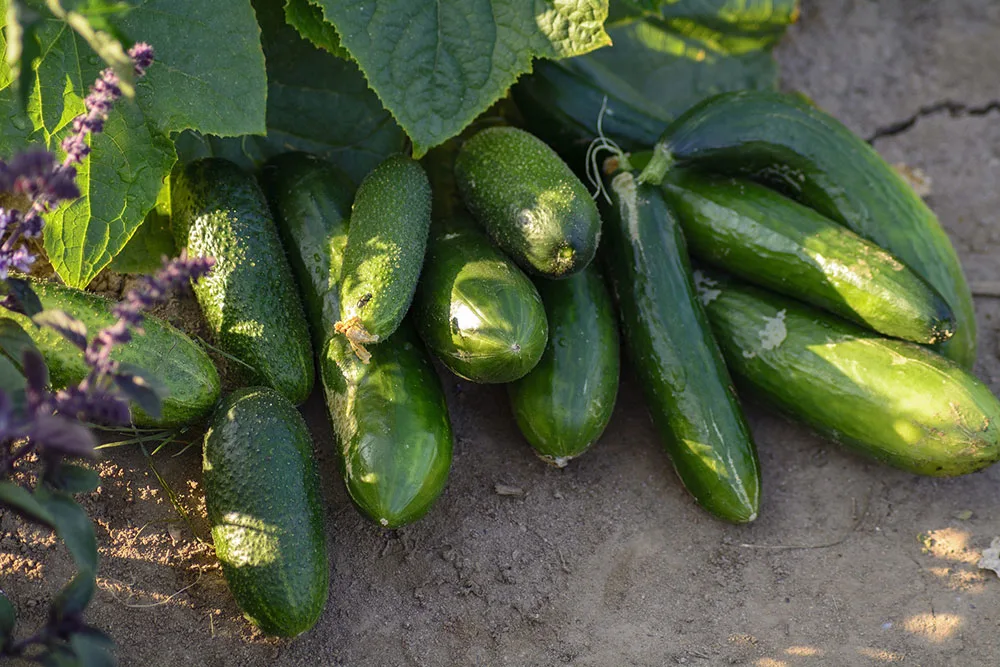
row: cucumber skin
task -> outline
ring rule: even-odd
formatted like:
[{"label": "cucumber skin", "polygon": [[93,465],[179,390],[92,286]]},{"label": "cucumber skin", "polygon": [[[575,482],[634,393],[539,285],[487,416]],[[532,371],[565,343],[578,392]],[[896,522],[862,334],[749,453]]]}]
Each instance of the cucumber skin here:
[{"label": "cucumber skin", "polygon": [[956,252],[935,215],[897,172],[868,144],[835,119],[796,97],[761,91],[742,91],[712,96],[689,110],[668,127],[657,147],[679,163],[691,163],[731,175],[746,174],[779,187],[803,203],[886,249],[928,282],[945,298],[956,318],[956,334],[935,349],[969,369],[976,358],[976,325],[974,304]]},{"label": "cucumber skin", "polygon": [[264,196],[255,180],[233,163],[219,158],[208,158],[190,163],[180,172],[172,188],[172,222],[178,247],[186,247],[192,257],[215,257],[215,264],[211,273],[194,285],[194,291],[219,347],[255,369],[245,381],[274,387],[295,404],[303,402],[311,391],[314,380],[314,365],[309,331],[292,274]]},{"label": "cucumber skin", "polygon": [[929,344],[947,339],[954,330],[953,314],[945,301],[931,286],[884,250],[818,213],[770,189],[750,181],[710,176],[680,169],[663,182],[664,195],[679,218],[692,255],[761,286],[812,304],[888,336]]},{"label": "cucumber skin", "polygon": [[515,418],[522,433],[539,456],[548,463],[561,467],[584,452],[599,439],[611,418],[618,391],[620,363],[619,332],[611,297],[596,266],[592,265],[564,280],[537,279],[536,283],[544,304],[550,329],[549,338],[542,358],[532,371],[518,381],[508,385],[508,393]]},{"label": "cucumber skin", "polygon": [[[972,473],[1000,460],[1000,403],[985,385],[955,363],[920,346],[897,340],[887,339],[799,303],[714,274],[702,281],[703,297],[716,336],[735,377],[757,395],[762,395],[784,412],[860,452],[901,469],[922,475],[951,476]],[[760,334],[770,325],[771,339],[765,348]]]},{"label": "cucumber skin", "polygon": [[[326,338],[333,333],[334,325],[340,318],[338,285],[355,187],[347,174],[332,164],[310,154],[299,152],[280,154],[269,160],[262,169],[260,179],[273,213],[282,242],[297,282],[311,330],[314,349],[321,350]],[[324,252],[318,249],[332,243],[332,250]]]},{"label": "cucumber skin", "polygon": [[[142,368],[165,385],[168,392],[162,403],[160,417],[155,419],[136,406],[132,407],[133,426],[147,428],[171,428],[186,425],[207,416],[218,401],[220,394],[220,379],[216,368],[205,351],[184,333],[157,317],[146,314],[143,323],[144,334],[136,333],[128,344],[114,347],[110,356],[113,360]],[[42,354],[48,368],[52,387],[58,389],[77,385],[91,372],[80,350],[51,328],[35,326],[29,318],[7,310],[4,315],[16,321],[32,339]],[[33,282],[32,287],[45,310],[61,310],[78,319],[86,326],[89,337],[118,321],[112,312],[116,303],[95,294],[53,283]]]},{"label": "cucumber skin", "polygon": [[[505,383],[521,378],[537,364],[546,348],[548,328],[544,306],[535,286],[513,262],[493,246],[488,237],[473,226],[470,221],[437,223],[433,226],[424,267],[413,305],[413,316],[418,332],[431,351],[456,375],[477,383]],[[475,320],[466,322],[456,314],[469,313]]]},{"label": "cucumber skin", "polygon": [[623,172],[611,183],[612,204],[605,217],[606,269],[618,304],[625,345],[662,442],[682,482],[699,504],[720,518],[737,523],[755,520],[759,505],[760,470],[756,450],[718,346],[711,335],[707,318],[697,297],[681,230],[657,186],[637,185],[629,172]]},{"label": "cucumber skin", "polygon": [[[295,224],[304,231],[286,246],[298,279],[306,294],[323,294],[321,307],[308,307],[313,331],[324,333],[324,340],[317,343],[320,377],[328,414],[339,444],[335,450],[349,496],[362,515],[386,527],[395,528],[418,519],[426,513],[447,484],[452,452],[452,431],[443,392],[428,355],[406,320],[391,338],[371,348],[371,359],[367,365],[358,360],[345,337],[333,333],[330,316],[340,312],[337,267],[342,266],[349,219],[322,213],[334,202],[322,200],[330,183],[316,178],[297,180],[299,189],[284,193],[294,203],[316,199],[318,204],[300,210],[305,216]],[[279,189],[270,191],[278,195],[271,203],[277,208],[287,206]],[[325,165],[316,169],[321,173],[327,169]],[[394,484],[382,483],[388,477]]]},{"label": "cucumber skin", "polygon": [[551,278],[564,277],[583,269],[592,261],[599,243],[601,221],[596,206],[588,191],[561,158],[541,140],[522,130],[510,127],[494,127],[479,132],[463,145],[456,160],[455,173],[460,194],[465,204],[499,247],[528,272]]},{"label": "cucumber skin", "polygon": [[369,334],[384,339],[393,333],[409,309],[424,259],[431,214],[431,192],[427,175],[418,162],[402,155],[393,155],[384,161],[364,179],[357,191],[350,218],[350,229],[344,254],[340,288],[341,320],[345,322],[356,316]]},{"label": "cucumber skin", "polygon": [[320,359],[321,377],[329,413],[340,446],[339,459],[349,495],[362,514],[385,528],[394,529],[417,520],[426,514],[446,485],[451,465],[453,440],[449,416],[440,380],[422,343],[408,320],[404,321],[390,339],[372,348],[370,362],[366,365],[356,358],[343,336],[331,337]]},{"label": "cucumber skin", "polygon": [[[240,389],[227,397],[221,405],[205,438],[203,465],[207,512],[217,555],[230,588],[243,613],[266,634],[293,637],[311,628],[317,621],[328,599],[329,577],[322,504],[311,441],[305,422],[291,403],[282,394],[268,387]],[[236,523],[242,518],[264,525],[267,529]]]}]

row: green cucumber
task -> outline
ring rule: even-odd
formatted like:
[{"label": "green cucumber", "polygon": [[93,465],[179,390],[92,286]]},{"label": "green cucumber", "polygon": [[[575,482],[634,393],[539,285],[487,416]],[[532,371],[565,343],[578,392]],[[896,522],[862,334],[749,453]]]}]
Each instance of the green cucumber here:
[{"label": "green cucumber", "polygon": [[308,397],[314,381],[314,366],[309,331],[289,265],[282,248],[280,239],[263,194],[254,178],[229,161],[217,157],[191,162],[181,171],[172,187],[172,223],[178,247],[186,248],[193,257],[215,257],[215,264],[211,273],[194,285],[194,291],[218,346],[249,367],[242,380],[274,387],[297,405]]},{"label": "green cucumber", "polygon": [[680,479],[698,503],[717,516],[736,523],[755,520],[759,505],[760,472],[756,450],[719,348],[712,337],[706,316],[696,293],[681,228],[665,202],[660,187],[637,183],[629,171],[615,175],[610,188],[613,202],[608,211],[605,234],[607,271],[617,300],[627,350],[655,424]]},{"label": "green cucumber", "polygon": [[886,335],[926,344],[947,340],[954,332],[954,319],[946,302],[931,286],[886,251],[818,213],[766,187],[747,180],[717,177],[679,169],[663,181],[664,195],[679,218],[692,255],[752,282],[827,310]]},{"label": "green cucumber", "polygon": [[745,174],[772,184],[829,218],[884,248],[923,278],[944,297],[956,317],[956,334],[936,348],[968,369],[976,357],[976,324],[973,300],[955,250],[936,217],[905,180],[876,151],[837,120],[796,97],[763,91],[744,91],[713,96],[692,108],[667,128],[640,180],[655,180],[675,164],[689,164],[732,175]]},{"label": "green cucumber", "polygon": [[240,389],[227,397],[220,406],[205,437],[203,459],[206,507],[215,549],[230,589],[243,613],[266,634],[293,637],[311,628],[322,613],[328,596],[329,578],[322,503],[311,441],[305,422],[295,408],[282,394],[268,387]]},{"label": "green cucumber", "polygon": [[488,237],[463,219],[437,223],[433,226],[424,267],[413,305],[413,317],[419,333],[432,352],[456,375],[480,383],[506,383],[524,376],[537,364],[545,349],[548,331],[544,307],[535,286],[514,263],[492,245]]},{"label": "green cucumber", "polygon": [[[297,281],[312,332],[314,349],[320,350],[340,317],[338,285],[355,187],[347,174],[332,164],[310,154],[299,152],[291,152],[274,157],[263,166],[260,177],[290,263]],[[330,244],[334,247],[332,251],[317,250]]]},{"label": "green cucumber", "polygon": [[604,136],[612,140],[625,152],[647,149],[654,144],[671,118],[661,110],[653,107],[627,87],[614,90],[603,89],[590,77],[579,71],[572,58],[564,61],[536,60],[532,74],[523,76],[511,90],[514,101],[521,111],[528,129],[558,151],[572,165],[583,165],[589,145],[598,135],[598,121],[602,106],[607,110],[600,124]]},{"label": "green cucumber", "polygon": [[618,326],[610,295],[594,265],[564,280],[537,280],[537,286],[543,301],[549,325],[549,339],[540,362],[530,373],[507,387],[515,418],[522,433],[539,456],[548,463],[561,467],[584,452],[601,436],[611,417],[618,390],[620,354]]},{"label": "green cucumber", "polygon": [[498,245],[523,268],[532,273],[553,278],[567,276],[586,267],[595,256],[600,234],[600,218],[595,204],[585,187],[556,153],[539,139],[522,130],[510,127],[495,127],[480,131],[463,145],[456,161],[455,174],[460,194],[465,204]]},{"label": "green cucumber", "polygon": [[323,384],[332,423],[339,442],[342,469],[349,495],[362,514],[386,528],[394,529],[417,520],[426,514],[446,485],[451,465],[453,440],[449,415],[440,381],[427,352],[409,320],[405,320],[386,342],[372,348],[369,364],[362,364],[342,337],[332,337],[320,360]]},{"label": "green cucumber", "polygon": [[[368,365],[358,360],[345,336],[335,335],[330,325],[330,313],[340,313],[337,267],[341,266],[350,220],[331,213],[330,208],[336,206],[327,181],[319,177],[296,180],[297,189],[272,188],[274,209],[291,210],[295,202],[316,202],[298,209],[303,218],[294,223],[297,229],[310,231],[285,238],[295,274],[306,294],[322,295],[322,306],[307,308],[313,330],[324,333],[326,339],[318,344],[320,376],[329,415],[338,441],[337,456],[348,494],[363,515],[385,527],[395,528],[424,516],[447,483],[452,453],[452,433],[442,387],[427,353],[406,320],[389,339],[372,348]],[[316,173],[325,172],[326,166],[319,166]]]},{"label": "green cucumber", "polygon": [[703,275],[701,293],[717,339],[733,374],[748,390],[769,400],[782,410],[826,435],[880,461],[917,474],[951,476],[974,472],[1000,460],[1000,405],[987,386],[953,362],[918,345],[882,337],[797,302],[712,274]]},{"label": "green cucumber", "polygon": [[409,308],[423,263],[430,221],[432,199],[428,177],[419,163],[404,155],[394,155],[386,159],[368,175],[360,185],[354,202],[340,281],[341,318],[336,331],[345,335],[362,361],[367,361],[368,355],[364,345],[385,339],[396,330]]},{"label": "green cucumber", "polygon": [[[204,350],[184,333],[159,318],[146,314],[143,323],[144,334],[136,334],[128,344],[115,347],[110,355],[113,360],[141,368],[164,385],[167,393],[162,403],[160,417],[155,419],[134,405],[132,414],[136,427],[171,428],[185,425],[207,416],[220,398],[220,379],[216,368]],[[7,311],[5,316],[17,322],[32,339],[45,360],[54,390],[77,385],[91,372],[81,351],[52,328],[35,326],[28,317]],[[92,293],[48,282],[33,282],[32,286],[44,309],[63,311],[83,322],[90,337],[117,322],[118,318],[113,314],[114,302]]]}]

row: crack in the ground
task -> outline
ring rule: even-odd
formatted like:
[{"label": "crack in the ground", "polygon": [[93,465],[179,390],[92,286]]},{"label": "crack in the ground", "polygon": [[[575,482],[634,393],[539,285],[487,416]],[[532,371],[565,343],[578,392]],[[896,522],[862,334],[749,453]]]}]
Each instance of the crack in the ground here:
[{"label": "crack in the ground", "polygon": [[907,118],[876,129],[874,133],[865,140],[869,143],[873,143],[877,140],[902,134],[912,128],[922,118],[947,113],[953,118],[969,116],[982,116],[995,112],[1000,112],[1000,100],[994,100],[978,106],[972,106],[951,100],[945,100],[928,106],[922,107],[914,114]]}]

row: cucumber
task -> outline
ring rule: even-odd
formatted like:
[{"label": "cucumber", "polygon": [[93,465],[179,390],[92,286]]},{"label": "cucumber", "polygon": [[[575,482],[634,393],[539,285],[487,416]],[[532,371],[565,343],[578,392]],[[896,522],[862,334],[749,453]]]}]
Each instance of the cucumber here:
[{"label": "cucumber", "polygon": [[543,301],[550,329],[549,339],[540,362],[530,373],[507,387],[515,418],[522,433],[539,456],[548,463],[561,467],[584,452],[601,436],[611,417],[618,390],[620,356],[618,327],[610,295],[596,267],[591,266],[565,280],[538,280],[537,285]]},{"label": "cucumber", "polygon": [[584,186],[557,154],[539,139],[522,130],[509,127],[495,127],[480,131],[463,145],[456,160],[455,173],[460,195],[468,208],[497,244],[523,268],[532,273],[553,278],[567,276],[586,267],[594,257],[599,242],[600,220],[596,205]]},{"label": "cucumber", "polygon": [[359,358],[366,362],[369,357],[364,345],[382,340],[394,332],[409,309],[424,258],[431,213],[431,192],[427,175],[419,163],[401,154],[389,157],[367,176],[359,187],[351,214],[351,223],[344,255],[340,286],[341,317],[335,329],[347,337]]},{"label": "cucumber", "polygon": [[717,339],[734,375],[747,390],[766,398],[780,409],[834,439],[883,462],[917,474],[951,476],[972,473],[1000,460],[1000,403],[984,384],[953,362],[918,345],[882,337],[804,305],[718,275],[703,276],[701,293]]},{"label": "cucumber", "polygon": [[665,197],[678,216],[692,255],[752,282],[822,308],[881,333],[919,343],[935,343],[948,339],[954,332],[953,316],[945,300],[925,281],[884,250],[816,212],[768,188],[746,180],[717,177],[679,169],[663,182]]},{"label": "cucumber", "polygon": [[386,528],[394,529],[417,520],[426,514],[446,485],[451,465],[453,438],[447,407],[439,378],[422,343],[409,320],[405,320],[386,342],[372,348],[369,364],[364,364],[357,358],[344,338],[337,336],[330,340],[320,360],[322,379],[331,420],[339,442],[342,470],[349,495],[362,514]]},{"label": "cucumber", "polygon": [[[144,334],[136,334],[128,344],[115,347],[110,355],[113,360],[141,368],[163,384],[168,392],[162,401],[160,417],[155,419],[135,405],[132,410],[133,426],[147,428],[171,428],[186,425],[207,416],[220,398],[220,379],[216,368],[204,350],[184,333],[159,318],[146,314],[143,323]],[[5,316],[17,322],[32,339],[46,361],[53,390],[78,385],[91,372],[81,351],[52,328],[36,326],[29,318],[7,310]],[[117,303],[92,293],[48,282],[33,282],[32,287],[45,310],[61,310],[80,320],[86,326],[89,337],[116,323],[118,319],[112,312]]]},{"label": "cucumber", "polygon": [[281,393],[266,387],[240,389],[225,398],[214,417],[204,440],[203,462],[206,508],[216,552],[230,589],[243,613],[266,634],[293,637],[311,628],[317,621],[327,601],[329,577],[322,504],[312,444],[305,422],[295,408]]},{"label": "cucumber", "polygon": [[589,145],[598,134],[597,125],[602,105],[607,107],[601,124],[604,135],[615,142],[625,152],[650,148],[671,119],[669,115],[656,108],[627,88],[612,90],[603,89],[591,78],[577,71],[573,59],[560,61],[536,60],[531,74],[522,77],[511,90],[514,101],[522,113],[527,129],[557,150],[570,165],[583,165]]},{"label": "cucumber", "polygon": [[431,351],[456,375],[480,383],[499,383],[510,382],[525,375],[537,364],[545,349],[548,329],[544,307],[535,287],[519,268],[501,252],[493,247],[488,237],[463,218],[434,224],[420,281],[413,305],[413,317],[419,333]]},{"label": "cucumber", "polygon": [[296,404],[303,402],[311,391],[314,379],[314,365],[309,333],[299,296],[274,223],[261,190],[254,178],[229,161],[217,157],[190,162],[179,174],[172,188],[172,223],[178,248],[186,247],[192,257],[214,256],[216,262],[211,273],[194,285],[194,291],[218,346],[248,366],[241,379],[248,383],[263,384],[275,388]]},{"label": "cucumber", "polygon": [[[338,284],[355,188],[349,176],[336,166],[310,154],[299,152],[291,152],[274,157],[263,166],[260,177],[290,263],[298,285],[312,333],[314,349],[320,350],[340,317]],[[316,250],[332,243],[333,251]]]},{"label": "cucumber", "polygon": [[618,304],[626,348],[665,448],[683,484],[706,510],[730,522],[749,522],[756,518],[759,505],[760,472],[756,450],[723,360],[695,290],[681,229],[657,185],[637,184],[631,172],[623,172],[614,177],[610,188],[612,200],[606,219],[607,272]]},{"label": "cucumber", "polygon": [[313,330],[325,334],[321,345],[318,341],[320,376],[329,416],[339,443],[335,450],[349,495],[361,514],[385,527],[395,528],[424,516],[447,483],[452,453],[452,433],[443,391],[427,353],[406,320],[389,339],[372,348],[368,365],[358,360],[345,336],[335,335],[330,325],[330,313],[340,313],[337,267],[342,265],[349,220],[329,213],[334,204],[328,181],[318,177],[296,180],[298,189],[272,189],[274,209],[292,210],[291,203],[314,201],[316,205],[303,207],[296,228],[310,231],[285,238],[296,276],[307,294],[322,295],[322,307],[308,307]]},{"label": "cucumber", "polygon": [[832,117],[794,96],[762,91],[742,91],[714,96],[693,107],[667,128],[640,180],[657,181],[660,175],[675,164],[689,164],[730,175],[745,174],[774,185],[829,218],[884,248],[923,278],[944,297],[956,317],[955,335],[935,348],[968,369],[976,357],[976,327],[974,305],[957,254],[937,218],[910,186],[872,147]]}]

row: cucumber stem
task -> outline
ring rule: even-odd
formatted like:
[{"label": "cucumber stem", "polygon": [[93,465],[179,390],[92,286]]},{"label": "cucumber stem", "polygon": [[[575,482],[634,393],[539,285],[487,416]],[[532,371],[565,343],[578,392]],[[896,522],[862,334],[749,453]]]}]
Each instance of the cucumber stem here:
[{"label": "cucumber stem", "polygon": [[665,143],[659,141],[654,148],[652,157],[647,165],[641,172],[637,178],[637,184],[649,183],[655,185],[660,185],[666,174],[674,165],[676,161],[671,152]]}]

